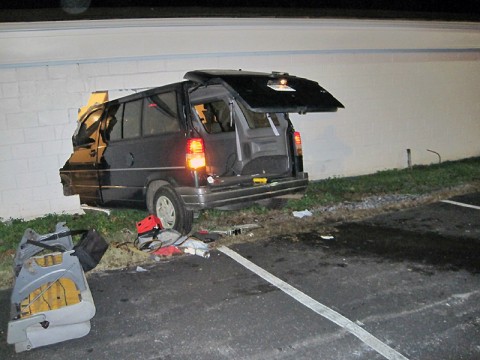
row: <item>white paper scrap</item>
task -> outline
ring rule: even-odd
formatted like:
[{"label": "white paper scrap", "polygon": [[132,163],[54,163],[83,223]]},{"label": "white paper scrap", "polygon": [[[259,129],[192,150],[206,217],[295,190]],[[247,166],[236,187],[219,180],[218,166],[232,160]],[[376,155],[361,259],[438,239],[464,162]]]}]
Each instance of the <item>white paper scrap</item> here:
[{"label": "white paper scrap", "polygon": [[148,270],[140,266],[137,266],[136,271],[139,272],[147,272]]},{"label": "white paper scrap", "polygon": [[308,216],[312,216],[314,214],[308,210],[304,210],[302,211],[294,211],[293,214],[294,217],[301,218]]}]

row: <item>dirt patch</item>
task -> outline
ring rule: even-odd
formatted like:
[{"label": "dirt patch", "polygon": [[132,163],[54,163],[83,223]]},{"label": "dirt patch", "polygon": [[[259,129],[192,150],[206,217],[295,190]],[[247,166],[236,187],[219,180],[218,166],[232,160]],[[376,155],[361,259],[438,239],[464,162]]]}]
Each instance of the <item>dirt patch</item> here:
[{"label": "dirt patch", "polygon": [[411,208],[432,203],[455,196],[480,191],[480,184],[465,185],[428,194],[419,196],[399,195],[395,197],[390,195],[369,197],[359,202],[348,202],[308,210],[312,212],[312,217],[296,218],[291,213],[284,210],[272,210],[264,214],[253,214],[249,212],[238,211],[212,221],[201,223],[196,225],[207,229],[218,228],[227,228],[235,225],[253,223],[260,225],[262,227],[244,235],[224,237],[216,244],[227,245],[242,242],[247,242],[278,235],[302,233],[314,231],[324,234],[335,232],[335,226],[344,222],[351,222],[364,220],[382,214]]},{"label": "dirt patch", "polygon": [[[250,224],[258,224],[259,228],[244,232],[240,235],[223,237],[211,245],[213,247],[245,242],[252,242],[286,234],[294,236],[305,233],[328,234],[336,234],[339,223],[359,221],[388,212],[406,209],[434,202],[454,196],[480,191],[480,184],[473,184],[444,190],[421,196],[401,195],[382,195],[369,197],[357,202],[347,202],[327,207],[320,207],[313,209],[309,209],[312,213],[311,217],[296,218],[292,215],[292,211],[282,210],[272,210],[259,214],[249,211],[241,211],[223,212],[222,216],[204,217],[194,223],[194,231],[201,229],[214,230],[223,230],[231,228],[237,225]],[[91,272],[96,272],[115,269],[121,269],[156,262],[149,254],[139,251],[134,247],[135,233],[127,229],[109,239],[110,246],[99,265]],[[12,286],[13,280],[13,273],[11,268],[0,268],[0,288],[8,288]],[[12,263],[4,258],[9,256],[13,261],[13,253],[2,254],[2,263]]]}]

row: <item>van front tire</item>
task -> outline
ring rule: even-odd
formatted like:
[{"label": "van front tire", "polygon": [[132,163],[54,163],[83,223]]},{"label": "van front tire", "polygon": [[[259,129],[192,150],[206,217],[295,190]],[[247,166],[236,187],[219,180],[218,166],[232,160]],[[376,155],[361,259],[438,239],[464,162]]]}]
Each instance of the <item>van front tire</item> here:
[{"label": "van front tire", "polygon": [[193,211],[187,210],[172,187],[168,186],[163,186],[156,191],[153,200],[153,209],[155,214],[161,221],[163,228],[171,228],[176,230],[183,234],[190,232],[193,222]]}]

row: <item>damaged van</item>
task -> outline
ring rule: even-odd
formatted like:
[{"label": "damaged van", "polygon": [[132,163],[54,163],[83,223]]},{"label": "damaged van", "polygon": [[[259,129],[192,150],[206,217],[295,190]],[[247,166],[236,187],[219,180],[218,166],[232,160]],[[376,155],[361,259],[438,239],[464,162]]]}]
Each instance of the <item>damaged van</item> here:
[{"label": "damaged van", "polygon": [[295,130],[289,118],[289,113],[326,112],[336,111],[344,106],[316,82],[284,73],[266,73],[226,70],[206,70],[186,72],[185,81],[156,88],[109,101],[107,93],[94,93],[88,106],[81,109],[77,128],[72,138],[74,151],[59,172],[65,195],[79,194],[82,204],[104,206],[143,207],[160,218],[164,227],[185,233],[191,230],[194,213],[203,209],[226,208],[303,192],[308,185],[308,175],[303,168],[301,136]]}]

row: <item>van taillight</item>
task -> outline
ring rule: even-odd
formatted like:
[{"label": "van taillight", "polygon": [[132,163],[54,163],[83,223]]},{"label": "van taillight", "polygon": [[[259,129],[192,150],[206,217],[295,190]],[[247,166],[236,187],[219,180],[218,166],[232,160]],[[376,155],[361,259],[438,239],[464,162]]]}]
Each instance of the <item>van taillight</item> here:
[{"label": "van taillight", "polygon": [[297,131],[295,131],[294,134],[294,139],[296,152],[298,156],[303,156],[302,143],[301,137],[299,132]]},{"label": "van taillight", "polygon": [[205,151],[203,139],[199,138],[191,138],[187,140],[186,158],[187,162],[187,167],[194,170],[198,169],[202,167],[205,167],[206,163],[205,158]]}]

